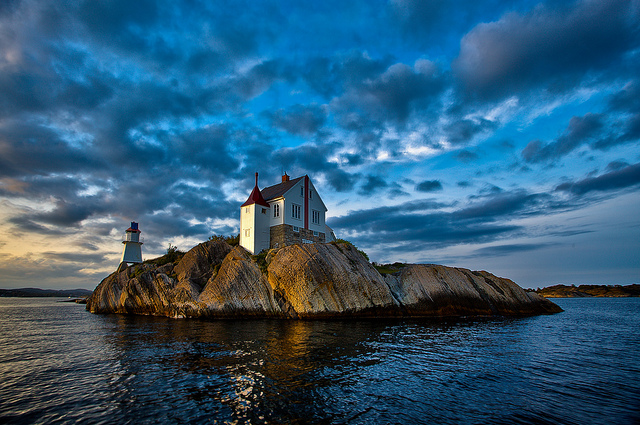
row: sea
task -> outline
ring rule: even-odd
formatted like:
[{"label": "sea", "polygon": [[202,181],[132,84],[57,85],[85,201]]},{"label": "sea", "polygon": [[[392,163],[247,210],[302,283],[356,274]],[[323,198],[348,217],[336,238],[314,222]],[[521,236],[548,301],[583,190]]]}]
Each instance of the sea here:
[{"label": "sea", "polygon": [[157,424],[640,424],[640,298],[590,298],[553,300],[565,310],[560,314],[521,318],[475,318],[407,320],[224,320],[208,321],[120,315],[96,315],[85,311],[85,306],[54,298],[0,298],[0,424]]}]

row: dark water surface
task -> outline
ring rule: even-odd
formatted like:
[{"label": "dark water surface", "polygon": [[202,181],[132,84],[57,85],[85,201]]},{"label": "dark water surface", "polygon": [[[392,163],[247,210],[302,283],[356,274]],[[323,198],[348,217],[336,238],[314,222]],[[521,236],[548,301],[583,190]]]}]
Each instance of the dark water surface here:
[{"label": "dark water surface", "polygon": [[81,305],[50,299],[0,299],[0,423],[324,423],[328,424],[403,423],[486,424],[538,423],[561,424],[640,424],[640,299],[560,299],[556,301],[566,312],[554,315],[520,319],[442,320],[279,321],[275,320],[205,321],[89,314]]}]

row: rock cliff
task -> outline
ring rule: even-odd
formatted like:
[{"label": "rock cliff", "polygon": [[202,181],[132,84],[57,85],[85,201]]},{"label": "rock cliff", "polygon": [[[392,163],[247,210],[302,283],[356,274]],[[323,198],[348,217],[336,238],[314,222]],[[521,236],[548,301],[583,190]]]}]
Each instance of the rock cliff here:
[{"label": "rock cliff", "polygon": [[523,315],[548,314],[562,311],[557,305],[534,293],[527,292],[510,280],[496,277],[488,273],[435,265],[400,265],[395,272],[381,274],[350,244],[317,244],[288,246],[260,256],[252,256],[242,247],[231,248],[225,241],[210,241],[198,245],[188,252],[177,262],[160,265],[145,263],[128,267],[123,265],[101,282],[87,301],[87,310],[96,313],[123,313],[159,315],[173,317],[231,318],[235,317],[288,318],[467,316],[474,315]]}]

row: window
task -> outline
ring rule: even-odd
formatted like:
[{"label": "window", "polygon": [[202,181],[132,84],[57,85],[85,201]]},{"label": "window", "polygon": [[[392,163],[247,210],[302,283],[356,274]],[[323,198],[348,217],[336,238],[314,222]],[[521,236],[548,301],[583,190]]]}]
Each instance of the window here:
[{"label": "window", "polygon": [[296,204],[292,204],[292,218],[296,219],[300,219],[301,215],[301,206]]},{"label": "window", "polygon": [[266,209],[264,208],[262,208],[262,214],[266,214]]},{"label": "window", "polygon": [[273,206],[274,210],[273,217],[275,218],[280,216],[280,205],[278,204],[274,204]]},{"label": "window", "polygon": [[304,197],[304,188],[302,185],[300,188],[300,193],[301,197]]},{"label": "window", "polygon": [[245,213],[249,213],[250,211],[250,207],[245,207]]},{"label": "window", "polygon": [[313,210],[312,213],[312,222],[315,224],[320,224],[320,212],[316,210]]},{"label": "window", "polygon": [[309,192],[309,199],[312,199],[313,190],[310,189]]},{"label": "window", "polygon": [[313,235],[315,236],[319,236],[319,232],[317,231],[313,231]]},{"label": "window", "polygon": [[299,227],[297,226],[293,226],[293,231],[295,232],[299,232]]},{"label": "window", "polygon": [[245,229],[244,232],[244,236],[246,237],[250,237],[250,229]]}]

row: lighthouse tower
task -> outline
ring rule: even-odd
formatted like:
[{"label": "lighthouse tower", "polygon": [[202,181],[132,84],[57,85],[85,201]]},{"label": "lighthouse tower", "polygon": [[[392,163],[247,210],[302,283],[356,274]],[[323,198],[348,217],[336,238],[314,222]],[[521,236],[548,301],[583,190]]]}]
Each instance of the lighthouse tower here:
[{"label": "lighthouse tower", "polygon": [[143,243],[140,237],[141,232],[138,228],[138,223],[132,221],[130,228],[126,229],[125,234],[123,237],[123,241],[124,247],[120,263],[142,263],[142,257],[141,246]]},{"label": "lighthouse tower", "polygon": [[269,249],[270,243],[270,233],[269,216],[270,206],[264,199],[258,187],[258,174],[256,171],[255,176],[255,186],[246,202],[241,206],[240,233],[240,245],[247,249],[251,254],[257,254],[264,249]]}]

